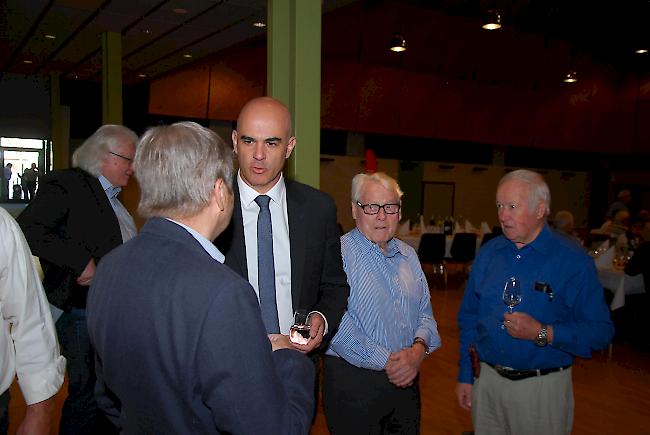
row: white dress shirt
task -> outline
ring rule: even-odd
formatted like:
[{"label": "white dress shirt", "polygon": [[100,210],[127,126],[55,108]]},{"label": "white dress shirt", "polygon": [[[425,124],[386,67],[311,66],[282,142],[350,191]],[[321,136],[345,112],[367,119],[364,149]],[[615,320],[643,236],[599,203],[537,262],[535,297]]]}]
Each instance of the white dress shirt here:
[{"label": "white dress shirt", "polygon": [[[291,257],[285,183],[282,174],[275,186],[265,194],[271,198],[269,205],[272,224],[276,295],[280,333],[288,334],[293,321],[293,311],[291,289]],[[237,179],[239,189],[246,250],[248,279],[259,299],[257,243],[257,221],[260,209],[254,198],[261,195],[245,183],[239,173]]]},{"label": "white dress shirt", "polygon": [[0,394],[9,388],[16,374],[26,403],[30,405],[47,399],[55,394],[63,384],[65,368],[65,358],[60,355],[54,326],[45,294],[32,260],[32,256],[27,243],[17,223],[4,209],[0,207]]}]

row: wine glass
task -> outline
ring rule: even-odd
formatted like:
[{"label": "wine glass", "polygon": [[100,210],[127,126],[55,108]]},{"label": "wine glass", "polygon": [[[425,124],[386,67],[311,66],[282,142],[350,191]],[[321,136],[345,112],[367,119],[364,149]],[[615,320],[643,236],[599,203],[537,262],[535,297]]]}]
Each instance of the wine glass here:
[{"label": "wine glass", "polygon": [[512,315],[513,311],[513,308],[517,305],[522,301],[521,285],[518,279],[514,277],[510,277],[507,281],[504,287],[503,296],[503,300],[505,304],[509,307],[509,311]]},{"label": "wine glass", "polygon": [[289,337],[291,342],[303,345],[309,342],[310,338],[310,324],[309,311],[302,309],[298,309],[294,314],[294,321],[290,329]]}]

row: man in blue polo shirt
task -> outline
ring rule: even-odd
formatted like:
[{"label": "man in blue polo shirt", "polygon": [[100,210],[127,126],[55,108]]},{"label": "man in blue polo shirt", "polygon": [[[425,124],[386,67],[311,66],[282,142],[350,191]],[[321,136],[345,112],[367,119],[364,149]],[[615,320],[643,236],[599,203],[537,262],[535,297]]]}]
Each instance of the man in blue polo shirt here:
[{"label": "man in blue polo shirt", "polygon": [[[458,316],[460,331],[460,370],[457,388],[457,395],[460,406],[471,411],[476,434],[570,434],[573,422],[573,398],[571,367],[575,356],[589,358],[592,351],[606,347],[613,336],[613,327],[592,259],[585,254],[579,246],[551,230],[545,222],[550,210],[550,194],[548,186],[539,174],[525,169],[507,173],[499,182],[496,197],[498,216],[504,234],[492,240],[481,249],[474,263]],[[503,296],[506,282],[517,280],[522,298],[511,315],[507,311]]]}]

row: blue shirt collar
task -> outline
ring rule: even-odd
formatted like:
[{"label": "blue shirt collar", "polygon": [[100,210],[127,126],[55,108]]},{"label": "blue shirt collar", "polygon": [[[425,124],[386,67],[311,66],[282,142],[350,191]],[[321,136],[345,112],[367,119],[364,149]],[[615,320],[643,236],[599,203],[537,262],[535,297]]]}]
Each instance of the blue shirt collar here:
[{"label": "blue shirt collar", "polygon": [[111,184],[109,180],[102,175],[101,174],[98,178],[102,187],[104,190],[109,199],[115,198],[121,191],[122,190],[120,187],[116,187]]},{"label": "blue shirt collar", "polygon": [[533,249],[544,255],[549,255],[549,246],[553,237],[553,233],[548,226],[548,224],[544,224],[543,228],[535,239],[530,243],[524,246],[520,249],[517,248],[515,244],[503,236],[500,246],[496,246],[497,249],[508,248],[518,251],[530,249]]},{"label": "blue shirt collar", "polygon": [[402,253],[397,242],[395,238],[393,238],[387,242],[387,251],[385,254],[377,244],[367,239],[363,234],[358,228],[354,228],[351,232],[351,234],[356,243],[361,247],[363,255],[375,250],[378,252],[387,257],[393,257],[399,253]]},{"label": "blue shirt collar", "polygon": [[167,220],[172,222],[182,227],[192,235],[201,245],[204,249],[212,258],[221,263],[224,263],[225,257],[214,244],[207,239],[199,233],[190,227],[181,223],[170,218],[166,218]]}]

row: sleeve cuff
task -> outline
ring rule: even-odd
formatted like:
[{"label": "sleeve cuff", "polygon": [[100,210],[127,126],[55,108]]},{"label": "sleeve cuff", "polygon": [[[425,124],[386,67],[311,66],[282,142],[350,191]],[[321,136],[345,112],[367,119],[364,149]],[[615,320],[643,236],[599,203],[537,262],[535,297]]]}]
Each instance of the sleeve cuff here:
[{"label": "sleeve cuff", "polygon": [[18,379],[18,382],[27,405],[31,405],[47,399],[57,393],[64,381],[65,367],[65,357],[59,356],[49,367],[35,374],[21,374]]},{"label": "sleeve cuff", "polygon": [[323,313],[322,313],[318,311],[312,311],[308,314],[310,315],[314,313],[316,313],[320,315],[323,318],[325,325],[323,336],[325,336],[328,332],[328,323],[326,318]]}]

